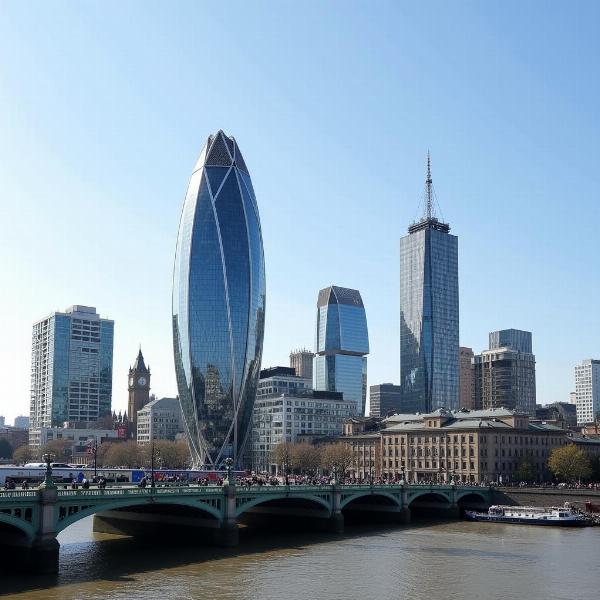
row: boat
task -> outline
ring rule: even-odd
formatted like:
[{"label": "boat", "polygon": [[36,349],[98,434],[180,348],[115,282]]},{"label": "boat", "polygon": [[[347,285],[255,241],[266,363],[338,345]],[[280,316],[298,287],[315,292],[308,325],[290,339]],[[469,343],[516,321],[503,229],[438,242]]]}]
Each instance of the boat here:
[{"label": "boat", "polygon": [[519,524],[554,526],[572,527],[585,526],[590,524],[589,519],[585,516],[573,510],[570,506],[560,507],[534,507],[520,506],[494,505],[489,508],[487,513],[472,511],[466,511],[465,515],[468,520],[477,521]]}]

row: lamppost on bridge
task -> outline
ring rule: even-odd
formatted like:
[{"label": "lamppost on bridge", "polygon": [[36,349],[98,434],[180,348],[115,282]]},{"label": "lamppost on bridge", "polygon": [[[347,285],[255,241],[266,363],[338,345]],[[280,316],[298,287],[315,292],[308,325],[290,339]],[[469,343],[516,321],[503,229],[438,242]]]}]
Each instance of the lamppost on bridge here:
[{"label": "lamppost on bridge", "polygon": [[154,476],[155,470],[155,449],[154,440],[152,440],[151,445],[151,488],[155,488],[155,474]]},{"label": "lamppost on bridge", "polygon": [[93,455],[94,463],[94,480],[96,480],[97,476],[97,460],[98,444],[96,436],[93,441],[88,442],[88,453],[92,454]]},{"label": "lamppost on bridge", "polygon": [[40,487],[46,489],[56,489],[56,486],[52,478],[52,470],[51,463],[54,457],[54,455],[50,453],[47,453],[42,456],[42,458],[46,464],[45,478]]},{"label": "lamppost on bridge", "polygon": [[228,485],[232,485],[233,481],[232,474],[232,467],[234,462],[232,458],[228,457],[229,458],[225,459],[226,475]]},{"label": "lamppost on bridge", "polygon": [[451,477],[450,484],[454,486],[455,484],[455,472],[453,468],[451,471]]},{"label": "lamppost on bridge", "polygon": [[401,483],[404,484],[406,483],[405,474],[405,467],[403,466],[401,466]]}]

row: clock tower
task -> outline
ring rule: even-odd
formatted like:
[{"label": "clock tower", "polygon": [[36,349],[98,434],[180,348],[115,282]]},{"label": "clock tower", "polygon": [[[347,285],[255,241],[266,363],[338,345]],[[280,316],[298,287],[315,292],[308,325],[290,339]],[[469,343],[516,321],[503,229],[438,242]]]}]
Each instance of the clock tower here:
[{"label": "clock tower", "polygon": [[129,370],[128,386],[129,396],[128,402],[129,432],[129,437],[137,438],[137,412],[149,402],[150,378],[150,370],[145,364],[141,349],[140,349],[134,365]]}]

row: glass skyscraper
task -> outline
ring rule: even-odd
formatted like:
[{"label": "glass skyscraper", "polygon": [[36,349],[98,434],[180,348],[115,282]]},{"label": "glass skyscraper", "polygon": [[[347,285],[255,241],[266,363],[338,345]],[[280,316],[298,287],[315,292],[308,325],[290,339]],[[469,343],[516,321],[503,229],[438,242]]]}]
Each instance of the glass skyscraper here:
[{"label": "glass skyscraper", "polygon": [[367,360],[365,355],[369,353],[368,330],[365,310],[359,291],[335,286],[320,290],[318,298],[314,365],[313,363],[313,388],[317,390],[343,393],[343,399],[355,402],[356,414],[364,415],[366,396],[367,370]]},{"label": "glass skyscraper", "polygon": [[179,229],[174,269],[172,307],[174,353],[177,382],[185,426],[194,463],[218,466],[229,456],[239,465],[249,431],[259,375],[263,341],[265,306],[265,274],[263,249],[258,209],[249,173],[236,141],[221,131],[209,137],[193,170],[184,204]]},{"label": "glass skyscraper", "polygon": [[458,283],[458,237],[449,234],[450,227],[433,216],[433,193],[429,159],[426,183],[426,206],[423,218],[408,228],[408,234],[400,239],[400,360],[402,404],[421,412],[429,412],[441,407],[457,410],[459,399],[459,306]]},{"label": "glass skyscraper", "polygon": [[30,409],[30,426],[33,431],[43,427],[61,426],[65,422],[92,422],[111,414],[114,321],[100,318],[94,307],[75,305],[62,312],[55,312],[34,324],[32,331],[31,394]]}]

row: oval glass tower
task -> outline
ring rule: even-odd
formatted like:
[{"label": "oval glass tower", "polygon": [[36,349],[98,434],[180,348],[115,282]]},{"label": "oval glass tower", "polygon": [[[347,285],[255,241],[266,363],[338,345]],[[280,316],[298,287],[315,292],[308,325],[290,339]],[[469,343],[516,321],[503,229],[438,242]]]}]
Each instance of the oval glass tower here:
[{"label": "oval glass tower", "polygon": [[265,279],[263,247],[258,210],[249,173],[236,141],[220,131],[208,138],[191,176],[180,222],[174,266],[172,312],[175,367],[180,401],[194,465],[218,466],[229,456],[239,466],[251,423],[262,353],[265,307]]}]

